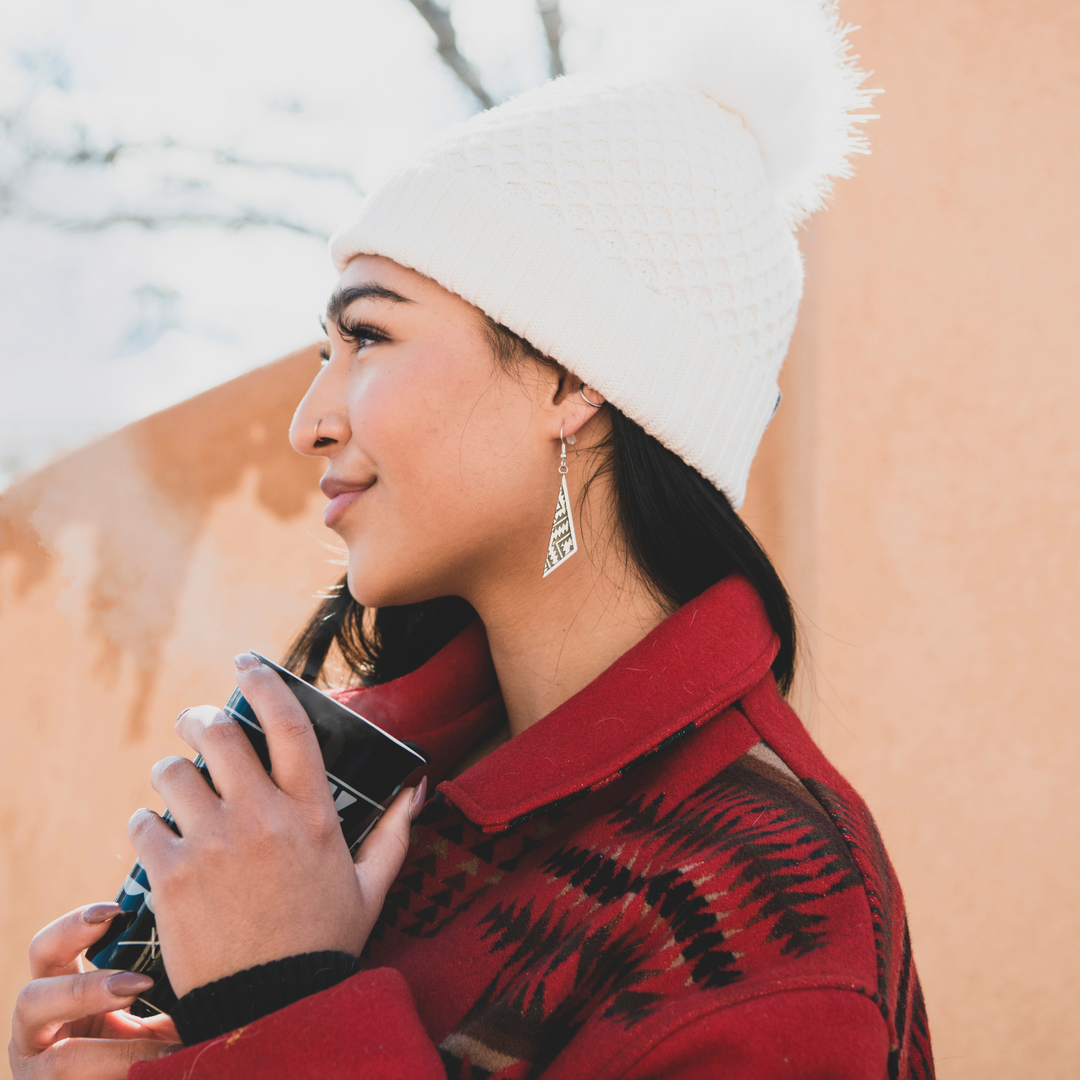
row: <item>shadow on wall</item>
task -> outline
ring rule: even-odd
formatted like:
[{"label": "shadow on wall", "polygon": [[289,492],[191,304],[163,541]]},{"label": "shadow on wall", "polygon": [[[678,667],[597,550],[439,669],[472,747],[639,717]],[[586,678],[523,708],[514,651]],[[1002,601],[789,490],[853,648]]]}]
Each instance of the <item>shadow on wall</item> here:
[{"label": "shadow on wall", "polygon": [[115,683],[125,658],[135,665],[135,688],[127,711],[124,742],[135,743],[146,735],[147,710],[162,661],[162,649],[174,629],[179,604],[195,547],[216,504],[237,492],[245,476],[254,471],[257,504],[281,521],[298,517],[306,508],[322,470],[320,461],[301,457],[289,445],[286,434],[294,409],[319,368],[318,347],[314,345],[116,432],[12,485],[0,498],[0,565],[14,559],[14,599],[23,599],[49,575],[74,536],[89,540],[88,551],[68,553],[63,572],[86,571],[87,635],[100,651],[94,669],[104,681]]}]

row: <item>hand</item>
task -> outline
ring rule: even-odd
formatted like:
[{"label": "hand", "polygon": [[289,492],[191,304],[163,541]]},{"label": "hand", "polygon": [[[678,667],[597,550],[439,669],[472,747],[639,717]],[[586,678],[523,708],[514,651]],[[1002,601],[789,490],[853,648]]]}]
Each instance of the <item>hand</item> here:
[{"label": "hand", "polygon": [[[342,835],[313,726],[299,703],[276,673],[248,653],[237,657],[237,682],[265,730],[273,772],[268,776],[238,724],[211,706],[187,710],[177,721],[176,731],[204,758],[218,792],[213,791],[189,760],[170,757],[154,765],[150,781],[169,807],[182,835],[177,836],[156,813],[141,809],[129,820],[129,835],[150,880],[158,932],[167,973],[177,995],[253,966],[305,952],[339,950],[359,955],[408,850],[413,789],[403,790],[359,849],[355,865]],[[415,791],[421,801],[425,782]]]},{"label": "hand", "polygon": [[30,944],[30,964],[33,980],[20,993],[13,1016],[9,1058],[14,1080],[41,1080],[52,1077],[123,1080],[133,1062],[154,1059],[179,1048],[179,1039],[171,1020],[164,1015],[142,1020],[125,1011],[140,993],[150,988],[152,979],[127,972],[84,970],[81,953],[100,938],[120,907],[115,904],[96,904],[74,910],[41,930]]}]

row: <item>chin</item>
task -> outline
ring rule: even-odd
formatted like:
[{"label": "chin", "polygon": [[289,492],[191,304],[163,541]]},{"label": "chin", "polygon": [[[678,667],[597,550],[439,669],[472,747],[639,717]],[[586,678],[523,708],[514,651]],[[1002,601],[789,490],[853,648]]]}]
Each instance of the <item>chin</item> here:
[{"label": "chin", "polygon": [[347,578],[349,592],[357,602],[367,608],[391,607],[421,602],[445,594],[437,589],[428,589],[412,575],[408,581],[401,580],[404,575],[393,572],[390,568],[380,567],[371,560],[355,560],[350,556]]}]

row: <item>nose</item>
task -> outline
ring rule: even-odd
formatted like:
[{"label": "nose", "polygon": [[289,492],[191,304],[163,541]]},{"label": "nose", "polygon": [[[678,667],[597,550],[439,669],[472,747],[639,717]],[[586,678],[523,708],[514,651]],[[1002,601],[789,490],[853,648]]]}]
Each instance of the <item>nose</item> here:
[{"label": "nose", "polygon": [[348,442],[351,435],[346,407],[340,395],[335,392],[330,367],[324,367],[316,377],[296,409],[289,431],[290,443],[297,452],[307,456],[332,456],[335,448]]}]

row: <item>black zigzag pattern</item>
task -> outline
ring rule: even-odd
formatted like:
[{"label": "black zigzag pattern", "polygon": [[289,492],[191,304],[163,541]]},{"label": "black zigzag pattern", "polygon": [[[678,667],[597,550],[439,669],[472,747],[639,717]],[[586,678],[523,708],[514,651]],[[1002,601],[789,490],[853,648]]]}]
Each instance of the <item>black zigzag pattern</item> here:
[{"label": "black zigzag pattern", "polygon": [[782,954],[804,955],[823,945],[826,937],[825,916],[805,909],[827,896],[838,894],[863,883],[842,836],[818,802],[792,795],[790,786],[767,778],[737,761],[667,812],[661,814],[662,796],[648,802],[639,794],[610,817],[617,826],[616,837],[651,837],[656,846],[650,849],[655,860],[682,861],[715,853],[724,857],[720,872],[738,870],[735,885],[746,887],[740,907],[759,906],[747,925],[770,920],[769,940],[783,940]]},{"label": "black zigzag pattern", "polygon": [[[898,885],[879,832],[871,815],[861,803],[855,806],[821,781],[806,779],[804,783],[831,818],[847,844],[858,858],[870,907],[874,933],[878,978],[877,1002],[886,1020],[891,1016],[896,1032],[896,1045],[889,1061],[889,1080],[899,1080],[901,1073],[900,1047],[908,1045],[908,1058],[905,1076],[911,1080],[923,1080],[934,1075],[929,1030],[921,987],[915,974],[907,919],[896,922],[890,915],[902,909]],[[897,987],[893,997],[889,983],[889,971],[898,971]]]},{"label": "black zigzag pattern", "polygon": [[[647,905],[667,922],[672,937],[679,946],[682,959],[689,964],[693,981],[704,988],[723,986],[737,979],[736,954],[723,946],[726,936],[719,926],[719,920],[695,883],[677,869],[667,869],[655,875],[635,874],[616,860],[596,852],[566,847],[554,853],[542,867],[556,880],[568,880],[571,887],[594,899],[601,905],[612,905],[631,895],[641,895]],[[631,1022],[640,1018],[642,1008],[661,996],[620,991],[608,1013],[612,1016],[623,1015]]]},{"label": "black zigzag pattern", "polygon": [[[566,809],[553,806],[543,817],[535,816],[518,827],[493,835],[487,835],[465,819],[438,793],[424,808],[416,824],[433,826],[437,840],[420,850],[413,851],[385,901],[380,917],[369,938],[373,942],[382,942],[389,928],[412,937],[429,938],[436,936],[483,898],[506,874],[515,871],[523,859],[546,846],[556,824],[572,817]],[[446,874],[447,860],[451,861],[455,873]]]},{"label": "black zigzag pattern", "polygon": [[502,965],[458,1030],[484,1028],[513,1033],[514,1044],[528,1048],[529,1075],[537,1075],[572,1039],[599,1002],[604,1016],[629,1028],[656,1010],[671,991],[664,974],[675,968],[701,990],[731,985],[743,975],[723,923],[731,914],[716,911],[718,896],[726,907],[745,912],[736,928],[766,922],[766,940],[777,944],[779,954],[799,958],[826,946],[829,926],[820,901],[861,884],[862,879],[831,819],[803,788],[768,778],[766,770],[736,762],[684,799],[664,809],[664,797],[633,796],[607,814],[602,832],[610,837],[602,849],[562,844],[538,867],[557,891],[555,900],[496,903],[481,917],[482,938]]},{"label": "black zigzag pattern", "polygon": [[[880,834],[868,812],[857,813],[838,793],[819,781],[808,779],[804,783],[827,813],[851,850],[862,856],[860,875],[866,877],[864,882],[870,905],[875,941],[878,981],[877,1001],[887,1020],[890,1016],[888,977],[896,944],[896,932],[888,913],[893,910],[896,899],[893,878]],[[905,929],[904,949],[908,948]]]}]

